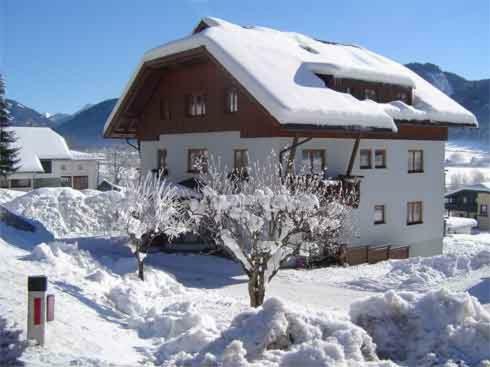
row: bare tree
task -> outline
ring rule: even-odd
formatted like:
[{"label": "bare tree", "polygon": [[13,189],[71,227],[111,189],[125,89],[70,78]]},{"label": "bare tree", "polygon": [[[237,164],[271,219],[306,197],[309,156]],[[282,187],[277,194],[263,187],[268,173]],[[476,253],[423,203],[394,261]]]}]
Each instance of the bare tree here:
[{"label": "bare tree", "polygon": [[190,209],[196,224],[214,234],[215,241],[229,251],[240,264],[248,278],[248,289],[251,307],[259,307],[264,301],[266,286],[277,273],[280,267],[292,256],[297,256],[305,245],[314,243],[332,249],[340,243],[341,239],[347,232],[345,221],[350,212],[346,193],[336,183],[309,176],[297,177],[293,176],[281,177],[275,160],[272,155],[264,165],[255,164],[244,181],[231,176],[217,164],[211,160],[207,173],[201,176],[205,185],[202,190],[203,198],[191,200]]},{"label": "bare tree", "polygon": [[144,280],[144,261],[147,255],[149,249],[152,245],[154,240],[157,236],[165,235],[170,240],[176,237],[180,234],[188,230],[187,212],[179,198],[179,193],[176,187],[162,180],[160,176],[148,173],[145,178],[138,181],[130,181],[125,190],[125,199],[121,201],[121,205],[118,211],[118,215],[119,223],[125,228],[130,240],[130,244],[138,265],[138,275],[141,280]]},{"label": "bare tree", "polygon": [[120,185],[129,179],[133,178],[135,169],[138,165],[137,152],[131,150],[125,147],[111,147],[104,149],[103,153],[105,158],[101,165],[103,165],[104,173],[114,185]]}]

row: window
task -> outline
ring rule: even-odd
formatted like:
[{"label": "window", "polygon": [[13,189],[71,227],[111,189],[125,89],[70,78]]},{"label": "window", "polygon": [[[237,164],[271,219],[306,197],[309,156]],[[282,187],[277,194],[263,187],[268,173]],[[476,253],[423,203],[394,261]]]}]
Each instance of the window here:
[{"label": "window", "polygon": [[376,90],[368,88],[364,90],[364,99],[368,99],[370,100],[377,101],[377,94]]},{"label": "window", "polygon": [[74,176],[73,179],[73,188],[79,190],[89,189],[88,188],[88,176]]},{"label": "window", "polygon": [[480,207],[480,216],[488,217],[488,205],[486,204],[481,204]]},{"label": "window", "polygon": [[31,181],[30,179],[13,179],[9,182],[11,183],[11,188],[29,188],[32,186]]},{"label": "window", "polygon": [[229,90],[228,89],[226,101],[227,111],[232,113],[238,111],[238,90],[234,88]]},{"label": "window", "polygon": [[423,222],[423,209],[422,202],[418,201],[416,202],[408,202],[407,207],[407,225],[419,224]]},{"label": "window", "polygon": [[62,171],[65,171],[66,169],[66,165],[64,164],[63,163],[60,167]]},{"label": "window", "polygon": [[325,168],[325,150],[319,149],[313,149],[309,150],[303,150],[302,154],[303,166],[307,172],[315,174],[322,173]]},{"label": "window", "polygon": [[195,94],[187,96],[187,110],[188,116],[204,116],[206,113],[206,96],[203,94]]},{"label": "window", "polygon": [[384,224],[385,222],[385,206],[383,205],[375,205],[374,216],[374,224]]},{"label": "window", "polygon": [[386,150],[385,150],[377,149],[379,150],[375,150],[375,168],[386,168]]},{"label": "window", "polygon": [[161,170],[165,170],[167,167],[166,161],[167,153],[166,149],[159,149],[157,152],[157,170],[159,171]]},{"label": "window", "polygon": [[50,160],[40,160],[40,162],[43,168],[45,174],[46,173],[52,173],[52,161]]},{"label": "window", "polygon": [[9,188],[9,184],[8,179],[3,176],[0,176],[0,188]]},{"label": "window", "polygon": [[167,99],[161,99],[160,102],[160,120],[170,120],[171,118],[170,107],[169,100]]},{"label": "window", "polygon": [[62,188],[63,187],[72,187],[72,177],[70,176],[61,176],[61,180],[60,180]]},{"label": "window", "polygon": [[371,150],[369,149],[361,149],[360,152],[360,168],[363,169],[369,169],[372,167],[371,158]]},{"label": "window", "polygon": [[198,173],[202,171],[205,172],[207,171],[208,159],[208,153],[207,149],[188,149],[188,172],[193,173]]},{"label": "window", "polygon": [[239,173],[246,172],[248,165],[248,150],[244,149],[236,149],[238,150],[234,150],[234,166],[235,170],[239,172]]},{"label": "window", "polygon": [[407,93],[403,91],[400,91],[396,93],[395,98],[397,100],[404,102],[405,104],[409,104],[409,100],[408,95]]},{"label": "window", "polygon": [[408,172],[411,173],[423,172],[423,151],[421,150],[409,150],[408,153]]}]

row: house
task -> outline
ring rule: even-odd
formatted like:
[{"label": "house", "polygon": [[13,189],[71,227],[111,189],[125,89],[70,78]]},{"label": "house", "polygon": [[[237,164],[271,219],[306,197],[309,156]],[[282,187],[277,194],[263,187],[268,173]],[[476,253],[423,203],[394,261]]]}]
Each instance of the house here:
[{"label": "house", "polygon": [[265,159],[273,149],[287,169],[323,174],[325,169],[329,177],[361,176],[359,205],[356,210],[358,235],[349,246],[409,246],[412,256],[439,254],[442,250],[444,203],[444,152],[449,126],[478,126],[474,115],[402,65],[361,47],[319,40],[300,34],[283,32],[263,27],[243,27],[215,18],[204,18],[190,35],[146,52],[109,117],[104,128],[105,138],[137,139],[140,151],[142,173],[164,168],[170,180],[178,183],[196,176],[196,158],[205,158],[210,154],[218,156],[230,170],[244,168],[251,162]]},{"label": "house", "polygon": [[490,202],[490,182],[484,182],[484,183],[462,187],[458,189],[445,194],[445,208],[449,216],[472,218],[476,219],[478,223],[478,228],[482,230],[490,230],[490,218],[489,214]]},{"label": "house", "polygon": [[0,180],[0,187],[23,191],[27,191],[42,187],[72,187],[76,189],[95,189],[97,182],[98,163],[96,157],[91,154],[70,150],[63,137],[48,127],[12,127],[17,138],[15,145],[19,148],[19,159],[18,170],[6,179]]}]

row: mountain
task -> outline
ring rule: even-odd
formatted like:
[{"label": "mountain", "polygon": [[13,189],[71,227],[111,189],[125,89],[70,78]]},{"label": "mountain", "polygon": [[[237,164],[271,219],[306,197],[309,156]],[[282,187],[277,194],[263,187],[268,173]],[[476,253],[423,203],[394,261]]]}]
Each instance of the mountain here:
[{"label": "mountain", "polygon": [[79,148],[94,147],[116,143],[120,143],[120,141],[105,139],[102,136],[102,132],[104,124],[116,103],[118,99],[109,99],[88,107],[77,112],[69,119],[54,129],[64,136],[70,146],[74,148]]},{"label": "mountain", "polygon": [[443,71],[436,65],[429,63],[408,63],[407,67],[448,95],[474,114],[478,120],[480,125],[480,129],[466,128],[453,128],[449,129],[449,138],[451,141],[478,146],[488,149],[490,146],[490,79],[486,79],[470,81],[454,73]]},{"label": "mountain", "polygon": [[65,122],[69,120],[72,116],[72,115],[64,113],[56,113],[54,114],[46,114],[46,115],[49,119],[51,122],[52,126],[55,126],[60,125]]},{"label": "mountain", "polygon": [[6,99],[8,109],[9,109],[12,120],[12,124],[15,126],[52,126],[52,122],[49,118],[35,110],[24,105],[14,100]]}]

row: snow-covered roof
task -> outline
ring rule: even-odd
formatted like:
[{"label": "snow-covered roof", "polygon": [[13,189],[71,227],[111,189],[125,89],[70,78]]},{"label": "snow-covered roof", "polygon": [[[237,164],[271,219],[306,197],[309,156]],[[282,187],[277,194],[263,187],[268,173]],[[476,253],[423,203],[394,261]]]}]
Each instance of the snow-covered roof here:
[{"label": "snow-covered roof", "polygon": [[15,133],[17,140],[14,146],[20,148],[18,158],[20,159],[18,172],[44,172],[40,159],[59,159],[74,160],[96,159],[93,155],[81,152],[70,150],[64,138],[50,128],[46,127],[10,127]]},{"label": "snow-covered roof", "polygon": [[[282,124],[299,124],[391,129],[396,132],[395,120],[413,120],[472,125],[478,126],[475,116],[446,95],[403,65],[361,47],[320,41],[298,33],[283,32],[263,27],[242,27],[217,18],[204,18],[201,23],[208,27],[189,36],[166,44],[146,52],[142,60],[108,119],[104,128],[105,132],[143,66],[147,62],[181,52],[203,46]],[[369,100],[361,101],[350,95],[327,88],[322,80],[314,74],[329,74],[337,77],[395,84],[413,88],[413,107],[399,101],[387,103],[378,103]]]},{"label": "snow-covered roof", "polygon": [[70,154],[71,154],[73,160],[98,160],[98,159],[97,155],[89,153],[74,150],[70,150]]},{"label": "snow-covered roof", "polygon": [[486,192],[490,193],[490,182],[483,182],[483,183],[472,185],[464,186],[446,193],[444,197],[448,197],[462,191],[471,191],[482,192]]}]

